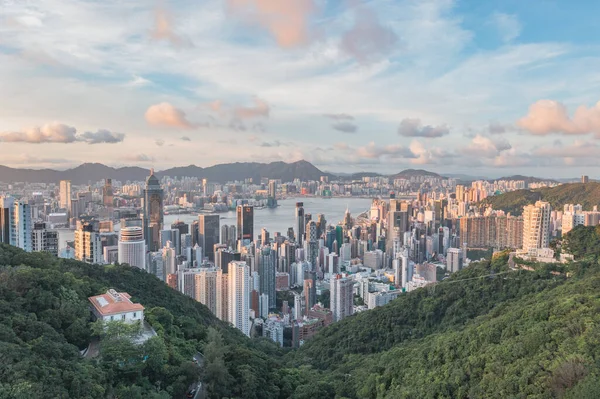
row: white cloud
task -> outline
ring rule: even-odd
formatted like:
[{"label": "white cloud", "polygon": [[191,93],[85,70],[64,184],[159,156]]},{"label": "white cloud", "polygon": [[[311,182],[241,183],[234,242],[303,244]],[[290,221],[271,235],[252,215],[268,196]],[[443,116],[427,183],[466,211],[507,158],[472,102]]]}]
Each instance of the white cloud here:
[{"label": "white cloud", "polygon": [[187,120],[185,112],[166,102],[164,102],[159,104],[153,105],[148,108],[145,114],[145,118],[149,124],[156,126],[168,127],[186,129],[191,129],[195,127],[195,125]]},{"label": "white cloud", "polygon": [[572,117],[569,116],[567,109],[562,103],[551,100],[540,100],[530,106],[528,114],[517,122],[518,126],[535,135],[545,135],[553,133],[560,133],[568,135],[578,135],[592,133],[600,136],[600,102],[589,108],[584,105],[578,107]]},{"label": "white cloud", "polygon": [[78,142],[84,142],[88,144],[97,144],[106,143],[111,144],[123,142],[126,134],[112,132],[105,129],[101,129],[96,132],[87,132],[77,135],[77,129],[67,125],[59,123],[50,123],[39,127],[34,127],[20,131],[0,132],[0,142],[21,143],[39,144],[44,143],[59,143],[66,144]]},{"label": "white cloud", "polygon": [[491,22],[497,29],[499,34],[504,42],[510,42],[516,39],[521,33],[522,27],[518,17],[513,14],[508,14],[499,12],[495,12],[491,18]]}]

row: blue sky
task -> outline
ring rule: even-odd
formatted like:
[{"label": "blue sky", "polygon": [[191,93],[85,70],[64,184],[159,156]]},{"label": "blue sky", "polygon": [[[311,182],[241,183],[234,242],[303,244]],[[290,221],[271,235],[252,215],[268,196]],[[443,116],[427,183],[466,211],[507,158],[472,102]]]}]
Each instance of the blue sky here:
[{"label": "blue sky", "polygon": [[44,0],[15,2],[0,0],[0,164],[18,167],[66,168],[87,161],[161,168],[192,164],[203,166],[236,161],[295,161],[304,158],[325,170],[390,172],[417,167],[440,172],[498,176],[514,173],[559,177],[597,174],[600,127],[599,83],[600,44],[595,31],[599,2],[544,0],[520,1],[384,0],[222,0],[104,1]]}]

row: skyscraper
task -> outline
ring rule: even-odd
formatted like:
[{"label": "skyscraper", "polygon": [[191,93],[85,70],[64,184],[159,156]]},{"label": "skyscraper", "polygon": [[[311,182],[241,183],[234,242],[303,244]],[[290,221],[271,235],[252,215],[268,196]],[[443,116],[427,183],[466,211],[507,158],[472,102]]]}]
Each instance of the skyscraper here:
[{"label": "skyscraper", "polygon": [[250,335],[249,313],[250,305],[250,281],[249,268],[245,262],[230,262],[228,269],[228,309],[229,321],[246,335]]},{"label": "skyscraper", "polygon": [[330,308],[333,314],[334,321],[339,321],[348,316],[353,314],[353,309],[354,281],[346,278],[342,278],[341,275],[336,275],[331,279],[330,296]]},{"label": "skyscraper", "polygon": [[164,211],[163,200],[164,192],[160,185],[160,182],[154,174],[154,170],[151,168],[151,172],[146,181],[146,186],[144,190],[143,209],[144,237],[149,251],[154,252],[158,250],[160,245],[159,236],[159,232],[162,230],[164,221]]},{"label": "skyscraper", "polygon": [[447,261],[446,267],[447,271],[453,273],[459,271],[463,268],[463,251],[458,248],[449,248],[447,252],[446,263]]},{"label": "skyscraper", "polygon": [[196,300],[207,306],[212,313],[216,315],[217,313],[217,286],[220,282],[218,280],[218,274],[217,269],[210,268],[212,269],[202,269],[196,277],[196,282],[195,286],[196,292],[195,296]]},{"label": "skyscraper", "polygon": [[256,261],[258,265],[258,270],[260,281],[260,293],[268,295],[269,308],[275,308],[276,304],[276,255],[275,251],[272,251],[270,247],[265,246],[256,250]]},{"label": "skyscraper", "polygon": [[143,229],[139,227],[126,227],[120,230],[120,233],[118,245],[118,262],[121,264],[129,264],[130,266],[137,267],[143,270],[146,270],[146,244],[143,235]]},{"label": "skyscraper", "polygon": [[215,258],[214,248],[215,244],[219,244],[220,222],[220,215],[199,215],[199,245],[203,248],[204,256],[208,257],[209,261],[214,262]]},{"label": "skyscraper", "polygon": [[93,223],[83,223],[78,230],[76,230],[74,234],[75,242],[75,259],[85,262],[95,264],[100,264],[103,260],[102,245],[100,235]]},{"label": "skyscraper", "polygon": [[311,220],[307,223],[306,227],[307,253],[306,258],[311,264],[312,269],[315,270],[317,266],[318,248],[317,226],[316,222]]},{"label": "skyscraper", "polygon": [[304,277],[303,288],[303,293],[305,300],[305,314],[308,315],[308,313],[316,303],[317,299],[316,288],[316,272],[312,271],[305,271]]},{"label": "skyscraper", "polygon": [[28,252],[32,252],[32,228],[31,209],[29,205],[26,201],[20,200],[14,202],[12,216],[11,234],[12,240],[11,244]]},{"label": "skyscraper", "polygon": [[72,211],[71,210],[71,180],[61,180],[59,186],[59,204],[60,208],[64,209],[68,212]]},{"label": "skyscraper", "polygon": [[254,241],[254,208],[249,205],[238,205],[237,210],[237,236],[238,240],[251,242]]},{"label": "skyscraper", "polygon": [[268,186],[268,192],[267,205],[269,208],[273,208],[277,206],[276,192],[277,190],[277,181],[275,180],[270,180]]},{"label": "skyscraper", "polygon": [[551,207],[548,202],[537,201],[534,205],[528,205],[524,207],[523,218],[523,250],[527,252],[534,252],[538,249],[544,248],[548,248],[550,240],[550,225]]},{"label": "skyscraper", "polygon": [[13,216],[14,198],[9,196],[0,197],[0,242],[11,245],[13,241],[12,236],[12,231],[11,227],[13,222]]},{"label": "skyscraper", "polygon": [[105,184],[103,188],[103,205],[106,207],[112,208],[113,206],[113,195],[112,180],[110,179],[105,179]]},{"label": "skyscraper", "polygon": [[296,202],[295,215],[296,221],[295,225],[296,241],[299,247],[301,247],[303,243],[303,240],[305,225],[303,202]]},{"label": "skyscraper", "polygon": [[36,222],[33,227],[32,234],[32,251],[37,252],[48,252],[55,256],[58,256],[58,250],[59,244],[58,231],[52,230],[46,228],[46,223],[42,222]]}]

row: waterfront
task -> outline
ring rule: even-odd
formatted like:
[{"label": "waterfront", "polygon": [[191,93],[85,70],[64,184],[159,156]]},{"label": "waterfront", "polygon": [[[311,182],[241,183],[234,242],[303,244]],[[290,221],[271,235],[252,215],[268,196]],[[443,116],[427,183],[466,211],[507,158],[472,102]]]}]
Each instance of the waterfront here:
[{"label": "waterfront", "polygon": [[[336,224],[341,221],[347,208],[355,219],[361,213],[367,211],[370,207],[372,199],[368,198],[349,197],[345,198],[333,198],[327,199],[315,197],[301,198],[290,198],[278,201],[279,207],[272,208],[255,209],[254,218],[254,233],[255,237],[259,234],[262,228],[266,228],[272,236],[276,232],[286,235],[288,228],[294,226],[295,202],[303,202],[305,213],[310,213],[316,221],[317,214],[324,214],[328,224]],[[189,224],[198,219],[198,215],[184,214],[165,215],[164,222],[165,227],[169,227],[177,219]],[[220,213],[220,225],[236,225],[236,214],[234,210],[224,213]],[[74,232],[68,229],[59,229],[61,249],[65,247],[66,241],[73,240]],[[115,231],[119,226],[115,225]]]}]

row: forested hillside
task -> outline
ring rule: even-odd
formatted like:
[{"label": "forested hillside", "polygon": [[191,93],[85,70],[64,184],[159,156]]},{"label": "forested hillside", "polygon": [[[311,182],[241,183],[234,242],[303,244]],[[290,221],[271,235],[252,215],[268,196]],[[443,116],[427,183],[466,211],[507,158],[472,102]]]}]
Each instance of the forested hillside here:
[{"label": "forested hillside", "polygon": [[[70,260],[57,259],[43,253],[26,253],[17,248],[1,245],[0,250],[0,398],[160,398],[183,397],[189,385],[201,378],[208,383],[210,397],[278,398],[275,371],[279,365],[279,350],[269,341],[247,339],[238,331],[220,322],[202,305],[170,288],[150,274],[127,266],[97,266]],[[128,292],[134,301],[144,305],[147,320],[159,334],[138,348],[123,339],[107,340],[102,357],[86,361],[79,353],[93,339],[87,297],[105,292],[109,287]],[[205,370],[203,374],[191,358],[198,352],[204,353],[206,359]]]},{"label": "forested hillside", "polygon": [[549,187],[532,190],[520,190],[509,192],[495,196],[489,197],[481,202],[482,205],[490,205],[497,210],[503,210],[517,216],[522,214],[523,206],[533,203],[538,200],[549,202],[553,209],[562,209],[564,204],[581,204],[585,210],[591,210],[593,206],[600,205],[600,183],[592,182],[583,184],[581,183],[563,184],[555,187]]},{"label": "forested hillside", "polygon": [[[432,289],[422,289],[401,297],[386,306],[348,318],[324,330],[291,356],[290,362],[318,375],[321,392],[351,398],[546,398],[551,397],[600,398],[600,296],[600,270],[597,263],[579,263],[567,267],[539,265],[536,271],[511,271],[506,267],[507,259],[505,255],[470,267]],[[567,270],[573,277],[566,278]]]}]

